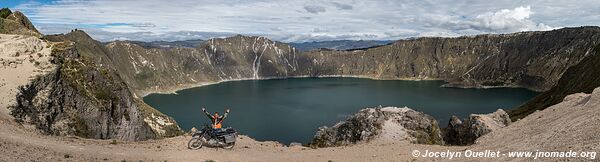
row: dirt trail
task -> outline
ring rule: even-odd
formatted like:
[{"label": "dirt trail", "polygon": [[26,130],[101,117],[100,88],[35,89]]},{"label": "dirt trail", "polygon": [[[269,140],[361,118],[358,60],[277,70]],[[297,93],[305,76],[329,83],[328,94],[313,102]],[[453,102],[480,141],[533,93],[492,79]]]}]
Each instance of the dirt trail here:
[{"label": "dirt trail", "polygon": [[83,139],[75,137],[59,137],[42,135],[28,131],[11,121],[2,120],[0,124],[0,155],[0,161],[102,161],[119,161],[123,160],[134,161],[202,161],[206,160],[225,161],[350,161],[388,161],[417,159],[410,154],[414,148],[444,151],[448,149],[455,150],[461,149],[463,147],[449,147],[429,145],[416,145],[402,142],[394,143],[387,141],[377,141],[353,146],[315,149],[300,146],[286,147],[274,142],[262,142],[256,141],[246,136],[239,137],[236,146],[231,150],[208,148],[203,148],[199,150],[187,150],[186,145],[189,136],[182,136],[160,140],[152,140],[140,142],[126,142],[118,141],[113,145],[111,140],[101,140]]}]

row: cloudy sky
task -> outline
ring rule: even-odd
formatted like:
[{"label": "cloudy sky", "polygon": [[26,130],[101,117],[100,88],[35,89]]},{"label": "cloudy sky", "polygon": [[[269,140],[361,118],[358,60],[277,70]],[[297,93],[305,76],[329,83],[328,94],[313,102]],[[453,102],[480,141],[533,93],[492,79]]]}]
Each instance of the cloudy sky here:
[{"label": "cloudy sky", "polygon": [[64,33],[74,28],[83,29],[95,38],[104,41],[119,39],[140,40],[144,41],[202,39],[240,34],[266,36],[272,39],[287,42],[295,42],[344,39],[387,40],[426,36],[442,36],[447,37],[488,33],[507,33],[525,31],[549,30],[564,27],[572,27],[589,25],[600,26],[600,2],[596,0],[495,0],[491,1],[479,0],[307,0],[192,0],[0,0],[0,7],[8,7],[25,13],[43,34]]}]

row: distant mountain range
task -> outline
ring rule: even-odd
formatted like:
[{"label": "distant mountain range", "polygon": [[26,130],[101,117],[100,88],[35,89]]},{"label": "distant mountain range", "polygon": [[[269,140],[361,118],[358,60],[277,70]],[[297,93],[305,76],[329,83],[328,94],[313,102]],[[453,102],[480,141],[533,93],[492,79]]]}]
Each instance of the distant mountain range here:
[{"label": "distant mountain range", "polygon": [[385,45],[395,42],[391,40],[357,40],[334,40],[332,41],[326,41],[295,43],[293,42],[289,43],[289,44],[297,49],[297,50],[302,51],[309,51],[319,49],[324,49],[343,50],[356,49],[367,48]]},{"label": "distant mountain range", "polygon": [[[395,41],[391,40],[335,40],[331,41],[322,41],[304,42],[300,43],[294,42],[288,43],[293,47],[294,47],[299,51],[309,51],[321,49],[338,50],[342,50],[361,49],[375,47],[389,44]],[[154,41],[150,42],[136,41],[127,41],[147,48],[166,48],[183,47],[194,48],[201,44],[205,42],[205,40],[199,39],[194,40],[174,41]]]},{"label": "distant mountain range", "polygon": [[146,48],[167,48],[180,47],[184,47],[193,48],[203,43],[206,40],[199,39],[194,39],[196,40],[175,41],[154,41],[150,42],[134,41],[130,41],[131,43],[139,45]]}]

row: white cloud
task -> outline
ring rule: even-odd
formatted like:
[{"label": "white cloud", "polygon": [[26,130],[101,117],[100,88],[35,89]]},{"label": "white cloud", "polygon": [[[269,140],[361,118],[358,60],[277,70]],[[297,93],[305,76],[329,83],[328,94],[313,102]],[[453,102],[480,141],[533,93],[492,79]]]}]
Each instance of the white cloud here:
[{"label": "white cloud", "polygon": [[488,12],[477,16],[472,24],[472,27],[484,31],[489,31],[510,32],[521,31],[544,30],[549,30],[554,28],[549,26],[542,23],[537,24],[530,19],[530,17],[533,13],[530,6],[525,7],[521,6],[512,10],[506,9],[501,10],[496,12]]},{"label": "white cloud", "polygon": [[41,3],[29,1],[17,7],[32,19],[44,34],[68,32],[73,28],[88,30],[94,38],[104,41],[120,38],[140,40],[171,39],[195,39],[213,36],[223,36],[234,33],[267,36],[273,39],[283,41],[305,41],[339,39],[396,39],[421,36],[454,36],[487,33],[502,33],[535,30],[545,30],[558,27],[600,24],[600,5],[596,5],[596,0],[569,1],[565,0],[532,0],[515,2],[511,0],[482,1],[430,0],[417,1],[409,0],[371,0],[367,1],[351,0],[303,0],[289,1],[267,0],[237,0],[225,1],[203,0],[192,1],[182,0],[129,0],[125,1],[109,0],[60,0],[50,3]]}]

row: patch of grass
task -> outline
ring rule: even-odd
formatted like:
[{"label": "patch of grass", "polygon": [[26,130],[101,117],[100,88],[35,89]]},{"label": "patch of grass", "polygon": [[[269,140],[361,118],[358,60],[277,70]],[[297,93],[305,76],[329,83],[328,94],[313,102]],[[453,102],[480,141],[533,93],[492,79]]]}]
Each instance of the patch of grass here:
[{"label": "patch of grass", "polygon": [[75,135],[82,137],[88,137],[88,133],[89,133],[87,124],[84,122],[86,121],[81,118],[77,117],[72,120],[74,120],[73,122],[69,124],[69,127],[75,128]]},{"label": "patch of grass", "polygon": [[0,33],[7,33],[6,29],[5,28],[4,19],[1,19],[0,17]]},{"label": "patch of grass", "polygon": [[117,143],[116,139],[113,139],[110,143],[110,144],[114,145],[118,144]]}]

